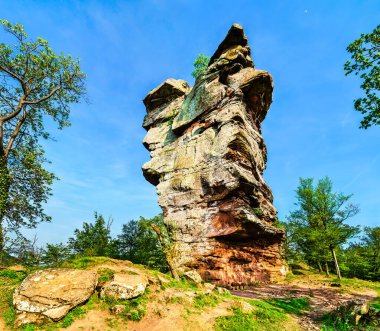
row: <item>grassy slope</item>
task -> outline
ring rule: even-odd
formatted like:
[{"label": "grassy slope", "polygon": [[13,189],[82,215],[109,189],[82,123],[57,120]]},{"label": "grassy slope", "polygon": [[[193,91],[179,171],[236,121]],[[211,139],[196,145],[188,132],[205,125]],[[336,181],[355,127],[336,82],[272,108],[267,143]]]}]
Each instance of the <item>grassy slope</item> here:
[{"label": "grassy slope", "polygon": [[[167,276],[140,266],[132,266],[141,270],[149,276],[155,277],[159,275],[168,280],[167,285],[151,284],[146,294],[133,300],[118,302],[111,300],[103,302],[95,293],[84,306],[75,308],[60,323],[50,323],[40,327],[29,325],[22,329],[29,331],[38,330],[126,330],[130,324],[136,330],[143,330],[149,327],[158,330],[170,329],[174,322],[178,330],[198,329],[203,330],[237,330],[241,331],[256,330],[284,330],[285,325],[287,330],[301,330],[295,320],[310,310],[310,299],[306,297],[262,300],[245,299],[226,294],[220,294],[215,291],[207,294],[204,287],[194,285],[185,281],[173,281]],[[15,314],[12,304],[12,293],[31,270],[19,272],[4,270],[0,272],[0,312],[8,330],[13,330],[12,326]],[[82,258],[65,263],[64,267],[77,268],[90,268],[100,264],[110,265],[110,259],[102,258]],[[361,290],[370,288],[376,289],[380,295],[380,283],[376,283],[351,279],[344,279],[341,284],[346,288]],[[115,316],[110,314],[108,310],[117,304],[122,304],[127,308],[121,315]],[[100,268],[98,274],[106,280],[113,275],[109,268]],[[319,276],[314,276],[314,282],[332,282],[337,281]],[[305,276],[295,276],[293,281],[302,280]],[[374,307],[380,307],[380,301],[372,303]],[[100,320],[94,320],[95,316]]]}]

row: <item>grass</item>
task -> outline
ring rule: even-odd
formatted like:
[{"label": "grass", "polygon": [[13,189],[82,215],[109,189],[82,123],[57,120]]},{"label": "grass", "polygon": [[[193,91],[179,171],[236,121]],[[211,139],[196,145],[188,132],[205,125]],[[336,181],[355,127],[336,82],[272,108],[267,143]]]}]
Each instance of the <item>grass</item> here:
[{"label": "grass", "polygon": [[5,285],[7,286],[12,285],[17,285],[22,282],[23,279],[27,276],[27,272],[23,271],[19,271],[7,270],[1,270],[0,273],[0,286]]},{"label": "grass", "polygon": [[254,312],[246,313],[242,312],[239,308],[232,308],[233,314],[228,316],[224,316],[216,318],[214,327],[216,331],[277,331],[284,330],[283,326],[283,322],[287,320],[288,318],[285,311],[267,302],[259,300],[247,300],[254,308]]},{"label": "grass", "polygon": [[64,262],[61,266],[65,268],[84,269],[85,269],[90,266],[94,266],[107,263],[109,260],[109,258],[103,257],[78,257],[76,258],[70,259]]},{"label": "grass", "polygon": [[195,308],[214,307],[221,301],[221,299],[213,293],[207,294],[199,293],[193,300],[193,305]]},{"label": "grass", "polygon": [[29,324],[25,325],[22,329],[22,330],[27,331],[35,331],[37,328],[35,324]]},{"label": "grass", "polygon": [[0,270],[0,284],[1,288],[0,293],[0,311],[3,317],[5,322],[8,327],[13,328],[13,326],[16,315],[15,309],[13,307],[13,294],[14,290],[22,281],[27,275],[27,272],[23,271],[18,272],[11,270]]},{"label": "grass", "polygon": [[169,283],[161,285],[161,289],[164,290],[167,288],[175,287],[176,288],[186,291],[195,291],[199,290],[199,287],[195,283],[187,281],[185,278],[181,278],[180,280],[176,280],[171,278]]},{"label": "grass", "polygon": [[76,319],[83,317],[87,310],[81,307],[77,307],[72,310],[65,316],[61,322],[61,326],[62,328],[66,328],[70,326]]},{"label": "grass", "polygon": [[16,312],[12,305],[2,312],[4,313],[2,314],[6,325],[9,327],[13,328],[14,321],[16,316]]},{"label": "grass", "polygon": [[243,331],[260,330],[256,326],[256,322],[253,318],[252,314],[247,314],[243,313],[240,309],[235,309],[232,315],[217,318],[214,325],[214,329],[217,331]]},{"label": "grass", "polygon": [[104,269],[99,269],[97,272],[99,276],[98,278],[98,282],[101,283],[109,281],[113,279],[115,272],[116,271],[106,268]]},{"label": "grass", "polygon": [[298,298],[279,298],[271,299],[266,302],[270,303],[272,306],[276,307],[281,308],[284,312],[293,314],[300,315],[304,314],[306,311],[310,310],[310,298],[305,297],[302,297]]},{"label": "grass", "polygon": [[231,315],[216,318],[214,329],[218,331],[280,331],[284,330],[284,324],[289,318],[289,314],[301,315],[306,311],[310,309],[310,298],[283,298],[285,299],[257,300],[245,300],[255,308],[251,313],[244,313],[240,308],[232,308],[233,314]]}]

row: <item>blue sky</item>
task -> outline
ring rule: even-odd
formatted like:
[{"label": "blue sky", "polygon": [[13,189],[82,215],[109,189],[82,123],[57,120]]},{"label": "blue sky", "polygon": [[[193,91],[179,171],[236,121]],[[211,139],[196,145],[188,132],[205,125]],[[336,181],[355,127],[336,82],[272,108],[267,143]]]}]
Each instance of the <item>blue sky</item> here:
[{"label": "blue sky", "polygon": [[200,52],[211,56],[233,22],[240,23],[245,29],[257,68],[269,71],[273,76],[275,85],[274,100],[263,126],[263,133],[268,149],[268,161],[265,178],[273,191],[280,219],[284,219],[290,210],[294,209],[295,193],[299,177],[313,177],[317,179],[327,175],[333,180],[335,190],[354,194],[352,201],[360,204],[361,212],[348,223],[375,226],[380,224],[379,208],[380,178],[380,126],[364,130],[358,129],[361,115],[353,110],[353,99],[361,96],[360,83],[355,77],[344,77],[343,64],[348,58],[345,47],[363,32],[371,32],[380,22],[380,1],[327,0],[313,1],[200,1],[170,0],[142,1],[47,1],[0,0],[0,18],[24,24],[27,33],[33,38],[40,36],[48,40],[55,51],[80,57],[83,69],[88,75],[87,85],[90,104],[73,105],[72,110],[72,126],[61,131],[56,130],[54,125],[47,123],[57,141],[45,143],[47,157],[53,162],[49,167],[62,179],[53,186],[53,195],[45,208],[52,217],[53,221],[27,233],[31,235],[36,233],[40,244],[63,242],[85,221],[92,221],[94,211],[113,218],[113,233],[117,235],[123,223],[140,216],[151,217],[160,212],[154,187],[143,178],[140,166],[150,158],[141,143],[146,132],[140,127],[146,110],[141,101],[148,92],[169,77],[186,79],[192,85],[191,73],[193,61]]}]

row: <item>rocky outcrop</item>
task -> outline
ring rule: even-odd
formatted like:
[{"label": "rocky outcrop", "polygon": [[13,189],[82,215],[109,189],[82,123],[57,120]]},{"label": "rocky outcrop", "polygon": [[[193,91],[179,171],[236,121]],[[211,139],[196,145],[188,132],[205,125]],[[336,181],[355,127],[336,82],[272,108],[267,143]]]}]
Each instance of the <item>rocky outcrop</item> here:
[{"label": "rocky outcrop", "polygon": [[98,277],[96,272],[83,270],[67,269],[44,269],[36,272],[28,276],[14,292],[13,301],[17,314],[15,322],[16,327],[29,323],[39,323],[49,319],[56,321],[61,319],[73,308],[87,301],[94,291],[96,287]]},{"label": "rocky outcrop", "polygon": [[148,181],[157,187],[159,202],[164,214],[164,221],[171,237],[172,260],[179,272],[194,269],[205,279],[224,285],[231,283],[251,283],[259,281],[270,281],[285,275],[285,269],[281,254],[285,231],[276,227],[277,221],[271,190],[263,179],[263,172],[266,166],[266,149],[261,132],[261,123],[267,115],[272,99],[273,84],[271,75],[265,71],[255,69],[246,37],[241,26],[234,24],[212,57],[208,67],[191,88],[185,81],[169,79],[150,92],[144,100],[147,111],[143,126],[148,132],[143,142],[150,152],[151,160],[143,165],[143,174]]}]

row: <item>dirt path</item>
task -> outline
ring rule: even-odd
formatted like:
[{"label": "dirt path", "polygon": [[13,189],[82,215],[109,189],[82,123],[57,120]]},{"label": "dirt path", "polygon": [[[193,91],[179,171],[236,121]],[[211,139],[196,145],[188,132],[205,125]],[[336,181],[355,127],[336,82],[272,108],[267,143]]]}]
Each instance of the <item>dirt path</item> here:
[{"label": "dirt path", "polygon": [[235,291],[231,291],[232,294],[243,297],[255,299],[261,299],[305,297],[309,298],[311,307],[310,311],[298,318],[298,321],[305,330],[320,330],[318,322],[325,313],[330,311],[342,304],[346,302],[354,299],[358,301],[373,301],[377,296],[376,291],[368,289],[359,292],[349,288],[337,288],[321,284],[317,284],[304,282],[300,284],[277,284],[254,287],[247,289]]}]

